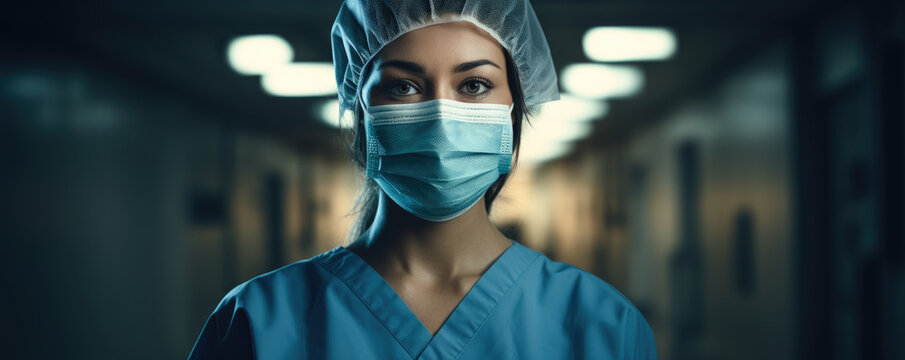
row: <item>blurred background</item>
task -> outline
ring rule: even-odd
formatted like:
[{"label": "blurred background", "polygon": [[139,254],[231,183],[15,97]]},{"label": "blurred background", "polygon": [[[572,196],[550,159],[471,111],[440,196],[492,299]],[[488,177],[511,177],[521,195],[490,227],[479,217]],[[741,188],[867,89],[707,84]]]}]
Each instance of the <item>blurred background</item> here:
[{"label": "blurred background", "polygon": [[[905,92],[905,20],[902,1],[533,0],[556,63],[563,99],[537,111],[523,140],[522,160],[491,214],[496,224],[513,238],[553,258],[586,269],[614,285],[636,304],[654,329],[661,359],[905,359],[905,177]],[[330,29],[339,1],[287,0],[88,1],[76,2],[20,2],[0,10],[0,211],[3,276],[3,352],[12,358],[133,359],[185,358],[217,301],[230,289],[254,276],[344,244],[361,176],[345,155],[343,129],[349,119],[339,115],[331,62]]]}]

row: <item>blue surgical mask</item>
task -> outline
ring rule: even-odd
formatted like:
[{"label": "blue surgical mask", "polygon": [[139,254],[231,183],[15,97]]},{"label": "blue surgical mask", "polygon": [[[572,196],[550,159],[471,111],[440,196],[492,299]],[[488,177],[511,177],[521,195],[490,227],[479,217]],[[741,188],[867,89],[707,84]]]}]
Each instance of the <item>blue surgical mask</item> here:
[{"label": "blue surgical mask", "polygon": [[422,219],[438,222],[450,220],[462,214],[476,204],[500,175],[510,172],[513,139],[511,117],[512,105],[459,102],[445,99],[437,99],[418,103],[371,106],[366,111],[365,128],[367,140],[367,176],[375,180],[385,193],[403,209]]}]

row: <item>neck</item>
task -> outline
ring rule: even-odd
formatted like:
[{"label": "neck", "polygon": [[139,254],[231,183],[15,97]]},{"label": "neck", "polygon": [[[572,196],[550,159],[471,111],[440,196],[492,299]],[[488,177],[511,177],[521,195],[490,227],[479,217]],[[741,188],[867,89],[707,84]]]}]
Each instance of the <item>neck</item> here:
[{"label": "neck", "polygon": [[450,279],[482,273],[511,243],[490,221],[485,206],[483,198],[465,213],[451,220],[442,222],[432,222],[418,218],[402,209],[381,191],[375,219],[369,229],[357,240],[348,249],[358,254],[380,273],[417,275],[439,279]]}]

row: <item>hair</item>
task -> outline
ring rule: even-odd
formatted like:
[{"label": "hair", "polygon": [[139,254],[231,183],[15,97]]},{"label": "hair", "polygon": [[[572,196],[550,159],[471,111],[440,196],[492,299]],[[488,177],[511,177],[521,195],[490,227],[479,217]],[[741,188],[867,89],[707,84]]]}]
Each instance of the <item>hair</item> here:
[{"label": "hair", "polygon": [[[376,215],[379,195],[379,188],[376,182],[367,176],[363,176],[364,182],[352,212],[357,216],[351,228],[346,242],[351,243],[367,230],[371,225]],[[513,158],[517,164],[522,122],[529,114],[517,68],[508,51],[503,48],[507,72],[507,80],[514,106],[511,114],[513,121]],[[355,101],[355,107],[353,112],[354,124],[347,145],[349,155],[360,170],[366,169],[367,153],[367,144],[364,126],[364,112],[360,101]],[[501,175],[488,189],[484,194],[485,208],[489,214],[494,200],[498,197],[509,176],[509,173]],[[364,74],[368,73],[369,65],[363,70]]]}]

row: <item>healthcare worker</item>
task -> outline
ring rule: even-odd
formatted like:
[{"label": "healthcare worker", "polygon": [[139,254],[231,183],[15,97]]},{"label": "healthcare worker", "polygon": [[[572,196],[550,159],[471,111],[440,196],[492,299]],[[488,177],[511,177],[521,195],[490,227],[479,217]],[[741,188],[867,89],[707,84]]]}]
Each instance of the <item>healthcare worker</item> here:
[{"label": "healthcare worker", "polygon": [[548,46],[535,14],[527,0],[395,1],[348,0],[343,4],[333,26],[333,51],[341,106],[354,111],[357,130],[350,150],[368,177],[359,204],[360,218],[351,243],[248,280],[228,293],[209,317],[189,358],[200,359],[655,359],[653,332],[637,309],[619,292],[599,278],[576,267],[557,262],[504,236],[489,221],[488,212],[514,162],[523,117],[528,107],[558,99],[555,74]]}]

